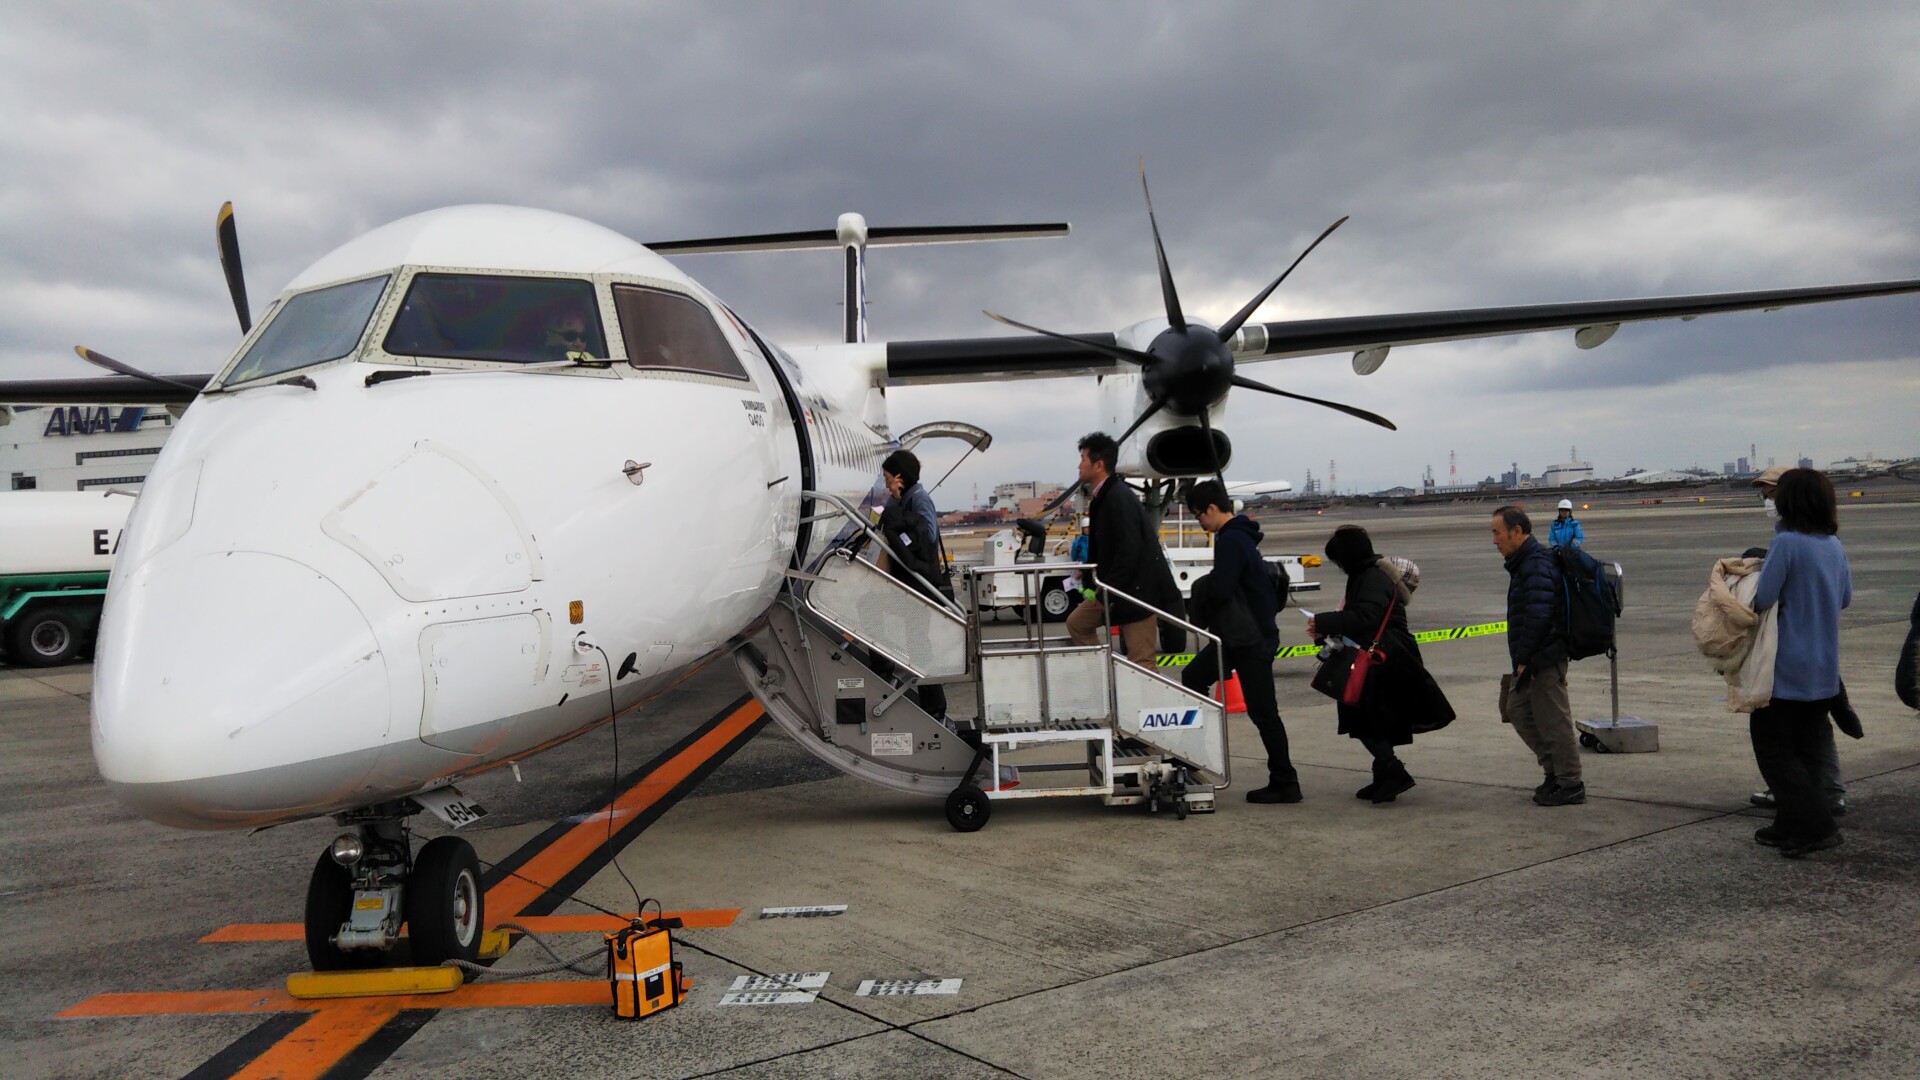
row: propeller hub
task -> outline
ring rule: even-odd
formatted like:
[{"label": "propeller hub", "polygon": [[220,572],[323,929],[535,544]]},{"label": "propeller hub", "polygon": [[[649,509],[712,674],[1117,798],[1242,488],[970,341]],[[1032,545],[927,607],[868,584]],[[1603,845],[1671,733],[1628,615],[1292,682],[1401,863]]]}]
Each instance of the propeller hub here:
[{"label": "propeller hub", "polygon": [[1234,363],[1230,350],[1213,328],[1190,321],[1185,327],[1170,327],[1155,337],[1145,352],[1155,361],[1144,366],[1143,375],[1146,391],[1155,398],[1166,397],[1168,409],[1178,415],[1191,417],[1200,415],[1225,398],[1232,386]]}]

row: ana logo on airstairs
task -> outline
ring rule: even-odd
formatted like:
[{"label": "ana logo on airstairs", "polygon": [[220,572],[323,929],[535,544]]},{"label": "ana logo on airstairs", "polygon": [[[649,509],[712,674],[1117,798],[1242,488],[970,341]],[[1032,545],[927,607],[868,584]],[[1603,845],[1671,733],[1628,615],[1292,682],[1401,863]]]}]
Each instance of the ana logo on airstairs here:
[{"label": "ana logo on airstairs", "polygon": [[1175,729],[1200,729],[1203,725],[1201,711],[1197,708],[1185,709],[1149,709],[1141,711],[1139,727],[1141,731]]}]

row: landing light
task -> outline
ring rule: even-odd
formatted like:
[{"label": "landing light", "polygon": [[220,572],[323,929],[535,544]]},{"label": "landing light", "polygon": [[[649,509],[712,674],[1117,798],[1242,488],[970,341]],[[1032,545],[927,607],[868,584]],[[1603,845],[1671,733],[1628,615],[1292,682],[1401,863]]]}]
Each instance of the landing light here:
[{"label": "landing light", "polygon": [[344,867],[352,867],[362,859],[365,850],[359,837],[350,833],[339,836],[330,847],[330,854],[336,863]]}]

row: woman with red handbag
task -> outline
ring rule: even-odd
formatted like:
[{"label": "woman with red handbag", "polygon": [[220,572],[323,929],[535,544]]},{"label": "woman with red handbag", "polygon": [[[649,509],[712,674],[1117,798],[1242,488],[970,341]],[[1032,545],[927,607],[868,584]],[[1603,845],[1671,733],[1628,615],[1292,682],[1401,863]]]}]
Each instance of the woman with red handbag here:
[{"label": "woman with red handbag", "polygon": [[1373,756],[1373,781],[1356,792],[1356,797],[1378,803],[1390,802],[1416,785],[1394,748],[1412,743],[1414,733],[1437,730],[1455,718],[1449,702],[1423,666],[1419,650],[1409,631],[1405,609],[1409,593],[1400,580],[1398,568],[1374,552],[1369,535],[1360,526],[1348,525],[1338,528],[1325,546],[1326,557],[1349,576],[1341,610],[1316,614],[1308,623],[1307,632],[1317,641],[1340,637],[1356,644],[1358,661],[1340,672],[1322,672],[1314,684],[1337,698],[1340,733],[1358,739]]}]

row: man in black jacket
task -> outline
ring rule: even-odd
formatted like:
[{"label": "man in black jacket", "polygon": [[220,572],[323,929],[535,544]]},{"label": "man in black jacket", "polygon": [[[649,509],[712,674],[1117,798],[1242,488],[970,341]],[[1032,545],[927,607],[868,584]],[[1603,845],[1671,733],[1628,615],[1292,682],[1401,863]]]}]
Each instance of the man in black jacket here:
[{"label": "man in black jacket", "polygon": [[1531,535],[1531,519],[1515,505],[1496,509],[1491,520],[1492,539],[1510,575],[1507,605],[1508,637],[1513,682],[1507,698],[1508,719],[1542,766],[1546,780],[1534,790],[1534,802],[1545,807],[1583,803],[1585,796],[1577,738],[1572,724],[1566,681],[1568,658],[1563,629],[1558,617],[1561,576],[1550,552]]},{"label": "man in black jacket", "polygon": [[[929,592],[921,580],[937,588],[944,577],[940,554],[937,520],[930,497],[919,484],[921,467],[917,457],[909,451],[896,450],[882,463],[883,477],[891,498],[881,512],[880,529],[897,558],[888,560],[891,574],[910,588],[939,602],[942,598]],[[945,719],[947,706],[943,685],[922,682],[913,693],[920,707],[935,719]],[[876,674],[889,678],[893,673],[893,664],[875,663]]]},{"label": "man in black jacket", "polygon": [[[1092,433],[1080,440],[1079,478],[1090,492],[1089,560],[1096,565],[1096,580],[1169,614],[1183,614],[1183,606],[1155,526],[1134,491],[1116,474],[1118,443],[1105,433]],[[1120,628],[1125,653],[1132,662],[1150,667],[1154,664],[1158,640],[1157,619],[1134,602],[1115,597],[1110,622]],[[1102,596],[1073,608],[1065,623],[1075,645],[1098,644],[1106,616]]]},{"label": "man in black jacket", "polygon": [[[1196,484],[1187,496],[1187,506],[1203,529],[1214,535],[1212,572],[1194,585],[1193,619],[1221,639],[1220,647],[1209,642],[1183,671],[1182,684],[1199,694],[1210,694],[1224,654],[1225,668],[1239,676],[1248,714],[1267,751],[1268,784],[1247,793],[1248,803],[1298,803],[1302,797],[1295,768],[1291,765],[1287,735],[1277,705],[1273,668],[1279,637],[1275,621],[1280,599],[1259,547],[1264,535],[1247,515],[1234,515],[1226,489],[1215,479]],[[1200,615],[1204,590],[1206,615]]]}]

